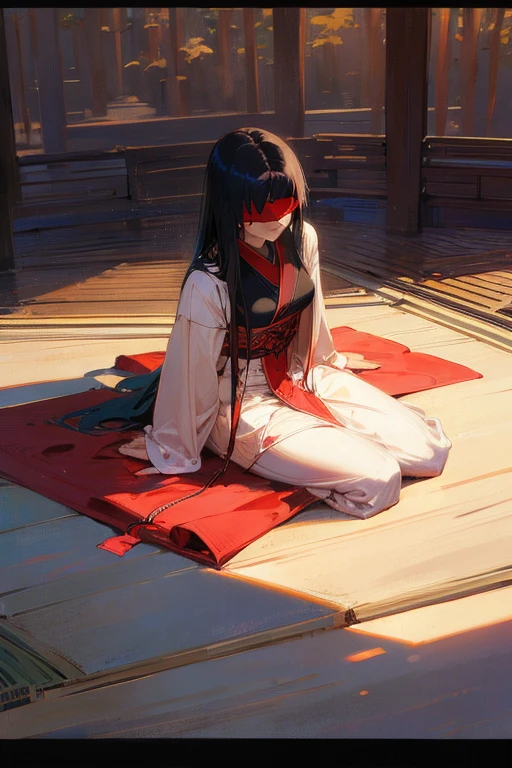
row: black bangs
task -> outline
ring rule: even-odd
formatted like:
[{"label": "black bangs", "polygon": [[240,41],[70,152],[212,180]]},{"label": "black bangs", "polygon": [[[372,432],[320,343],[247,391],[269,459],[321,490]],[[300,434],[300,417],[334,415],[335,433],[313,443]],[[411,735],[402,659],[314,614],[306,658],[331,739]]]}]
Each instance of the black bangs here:
[{"label": "black bangs", "polygon": [[237,242],[243,223],[244,204],[249,211],[261,212],[267,200],[272,201],[286,197],[297,197],[301,207],[294,213],[292,227],[299,261],[301,254],[302,208],[307,205],[307,186],[302,168],[292,149],[276,135],[256,128],[244,128],[232,132],[221,138],[212,150],[207,167],[198,235],[191,269],[201,268],[205,255],[215,246],[220,279],[225,279],[228,261],[233,258],[238,258]]}]

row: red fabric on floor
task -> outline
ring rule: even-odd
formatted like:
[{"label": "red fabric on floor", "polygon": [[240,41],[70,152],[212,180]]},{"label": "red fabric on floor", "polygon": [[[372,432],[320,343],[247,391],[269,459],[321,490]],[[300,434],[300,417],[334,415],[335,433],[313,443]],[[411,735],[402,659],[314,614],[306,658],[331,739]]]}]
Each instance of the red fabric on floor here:
[{"label": "red fabric on floor", "polygon": [[[117,448],[139,434],[134,431],[91,437],[50,423],[66,413],[91,406],[124,395],[103,390],[92,390],[84,393],[0,409],[0,475],[123,532],[132,524],[142,522],[155,509],[201,488],[222,464],[221,460],[205,451],[201,471],[180,476],[149,475],[137,477],[134,473],[148,463],[120,455]],[[232,463],[220,480],[197,497],[185,500],[157,515],[152,523],[131,530],[128,536],[117,536],[99,546],[121,555],[140,540],[163,546],[199,562],[219,568],[250,543],[318,499],[305,490],[269,481],[244,471]],[[332,334],[338,351],[363,353],[366,358],[381,363],[381,369],[360,373],[361,377],[391,395],[399,395],[482,377],[480,373],[433,356],[411,352],[403,345],[348,328],[336,328]],[[117,357],[115,368],[139,374],[154,370],[163,362],[164,353]]]},{"label": "red fabric on floor", "polygon": [[[134,430],[115,435],[89,436],[48,423],[65,413],[91,406],[122,395],[102,390],[92,390],[87,392],[8,408],[0,409],[0,475],[124,532],[130,524],[142,521],[155,509],[200,488],[223,463],[219,458],[205,452],[201,469],[197,472],[180,476],[149,475],[137,477],[134,472],[147,466],[146,462],[121,455],[116,448],[138,435]],[[245,472],[233,462],[219,482],[198,497],[184,501],[160,514],[154,521],[158,527],[140,528],[137,533],[141,540],[157,543],[200,562],[220,567],[248,544],[313,502],[315,498],[306,491],[270,481]],[[194,533],[201,542],[194,544]]]},{"label": "red fabric on floor", "polygon": [[[412,352],[405,345],[348,327],[338,327],[331,330],[335,347],[338,351],[363,354],[366,359],[380,364],[381,368],[371,371],[363,371],[357,376],[392,396],[400,396],[451,384],[481,378],[481,374],[464,366],[424,353]],[[155,370],[163,363],[165,352],[152,352],[130,356],[122,355],[116,359],[115,368],[139,375]]]}]

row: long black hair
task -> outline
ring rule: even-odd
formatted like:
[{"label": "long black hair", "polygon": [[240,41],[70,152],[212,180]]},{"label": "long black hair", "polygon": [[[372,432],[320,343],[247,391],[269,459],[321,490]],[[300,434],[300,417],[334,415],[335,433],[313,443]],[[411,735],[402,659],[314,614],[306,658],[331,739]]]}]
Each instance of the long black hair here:
[{"label": "long black hair", "polygon": [[307,204],[308,191],[304,173],[299,161],[291,148],[279,137],[267,131],[255,128],[242,128],[226,134],[214,146],[207,165],[198,232],[194,255],[184,282],[193,270],[204,269],[213,260],[218,268],[216,276],[227,284],[230,307],[229,329],[231,368],[231,403],[232,431],[227,459],[231,455],[235,436],[235,408],[241,397],[238,349],[237,316],[242,314],[247,340],[247,367],[250,361],[250,327],[240,280],[238,240],[244,238],[243,214],[245,205],[250,214],[254,208],[260,214],[266,202],[291,197],[298,199],[299,206],[293,211],[288,237],[288,253],[298,268],[302,265],[302,245],[303,209]]}]

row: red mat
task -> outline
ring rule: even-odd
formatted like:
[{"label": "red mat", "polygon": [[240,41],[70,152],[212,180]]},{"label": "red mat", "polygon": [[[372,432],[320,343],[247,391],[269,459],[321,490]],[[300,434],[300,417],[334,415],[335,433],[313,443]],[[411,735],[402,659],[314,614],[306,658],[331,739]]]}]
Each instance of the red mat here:
[{"label": "red mat", "polygon": [[[220,481],[196,498],[185,500],[159,514],[150,525],[142,522],[155,509],[201,488],[223,462],[205,451],[200,472],[178,476],[151,475],[138,477],[133,474],[148,463],[120,455],[116,449],[139,433],[134,431],[100,436],[85,435],[48,423],[67,413],[124,395],[101,389],[19,406],[0,409],[0,475],[121,531],[134,523],[142,523],[127,535],[116,537],[99,546],[120,555],[140,541],[160,545],[199,562],[220,568],[242,549],[313,502],[318,500],[304,489],[294,488],[260,478],[232,464]],[[402,345],[348,328],[339,328],[332,331],[336,348],[345,352],[358,352],[383,366],[379,370],[363,372],[360,376],[389,394],[399,395],[482,377],[479,373],[433,356],[412,352]],[[118,357],[114,367],[135,373],[143,373],[158,368],[165,353]]]}]

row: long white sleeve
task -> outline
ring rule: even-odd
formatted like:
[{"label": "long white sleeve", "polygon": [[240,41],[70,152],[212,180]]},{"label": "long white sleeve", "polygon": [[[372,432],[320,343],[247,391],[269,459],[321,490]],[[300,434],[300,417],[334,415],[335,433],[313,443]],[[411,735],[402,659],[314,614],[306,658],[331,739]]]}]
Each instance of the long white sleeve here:
[{"label": "long white sleeve", "polygon": [[197,471],[201,465],[200,453],[211,431],[219,410],[219,389],[217,365],[226,331],[226,310],[227,292],[223,283],[211,275],[200,271],[195,271],[188,278],[181,295],[174,327],[170,337],[163,367],[156,401],[152,426],[146,427],[146,447],[149,458],[154,467],[164,474],[179,474]]}]

